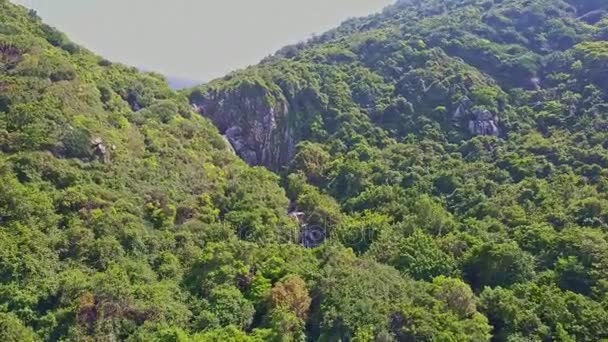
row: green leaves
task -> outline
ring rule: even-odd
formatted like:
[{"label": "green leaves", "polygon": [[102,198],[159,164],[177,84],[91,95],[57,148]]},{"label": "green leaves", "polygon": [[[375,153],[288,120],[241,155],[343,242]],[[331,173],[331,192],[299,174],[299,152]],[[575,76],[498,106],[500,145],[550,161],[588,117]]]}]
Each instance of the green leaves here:
[{"label": "green leaves", "polygon": [[0,339],[7,341],[14,341],[33,342],[40,341],[39,337],[35,335],[33,331],[25,326],[23,324],[15,315],[6,313],[0,313]]},{"label": "green leaves", "polygon": [[494,287],[499,286],[508,287],[516,283],[521,283],[529,281],[535,274],[535,260],[533,256],[523,251],[514,243],[490,243],[472,249],[466,259],[463,268],[465,277],[474,288],[479,290],[486,286]]},{"label": "green leaves", "polygon": [[428,235],[417,229],[412,235],[403,240],[399,247],[397,259],[394,265],[397,269],[401,270],[415,279],[429,281],[438,276],[443,275],[450,275],[454,271],[455,265],[453,258],[442,251],[434,240]]},{"label": "green leaves", "polygon": [[203,327],[207,328],[214,327],[223,327],[233,325],[241,329],[245,329],[252,323],[253,315],[255,311],[253,306],[242,294],[236,287],[230,286],[222,285],[210,291],[209,298],[209,303],[205,311],[199,314],[203,319],[199,323]]},{"label": "green leaves", "polygon": [[502,340],[508,340],[515,337],[531,339],[561,338],[567,341],[574,339],[578,341],[593,341],[606,333],[603,324],[608,318],[605,309],[599,304],[592,301],[585,297],[569,292],[562,292],[554,286],[541,286],[533,284],[517,285],[511,290],[500,288],[484,290],[480,297],[480,305],[495,328],[495,335]]},{"label": "green leaves", "polygon": [[[180,94],[169,90],[162,76],[111,63],[86,51],[24,9],[0,0],[0,340],[234,341],[595,341],[608,337],[606,307],[608,284],[608,219],[607,68],[606,23],[599,0],[402,1],[379,14],[350,20],[334,31],[282,50],[262,63]],[[230,139],[244,160],[276,171],[250,167],[228,152],[220,134],[241,130]],[[474,127],[497,128],[499,136],[471,136],[485,132]]]}]

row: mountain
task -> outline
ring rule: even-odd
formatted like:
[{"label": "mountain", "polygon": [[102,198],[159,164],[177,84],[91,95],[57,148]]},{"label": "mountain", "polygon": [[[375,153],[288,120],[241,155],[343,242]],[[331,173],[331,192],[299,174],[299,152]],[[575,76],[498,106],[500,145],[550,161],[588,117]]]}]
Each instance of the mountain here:
[{"label": "mountain", "polygon": [[[586,320],[589,313],[605,327],[608,277],[608,203],[606,193],[608,158],[606,129],[608,124],[608,2],[587,0],[424,0],[403,0],[376,15],[347,21],[339,27],[305,43],[285,47],[258,65],[184,92],[198,112],[211,120],[243,159],[251,165],[262,165],[281,174],[295,211],[304,216],[304,224],[328,226],[327,235],[361,256],[393,267],[413,279],[430,282],[444,276],[463,279],[476,294],[475,306],[489,321],[493,341],[597,341],[607,337],[607,331]],[[321,306],[337,313],[320,317],[321,340],[349,340],[366,329],[368,313],[361,302],[351,302],[350,315],[340,311],[337,304],[320,297]],[[435,326],[427,336],[415,327],[411,313],[392,313],[380,324],[393,339],[404,341],[433,340],[485,340],[481,336],[455,337]],[[382,336],[382,329],[374,323],[369,336]],[[310,198],[312,189],[332,199]],[[368,307],[385,306],[376,301]]]},{"label": "mountain", "polygon": [[[64,35],[41,22],[36,14],[2,0],[0,8],[0,341],[91,341],[137,339],[148,340],[145,333],[166,325],[189,328],[206,304],[204,298],[195,299],[194,289],[203,290],[196,282],[186,287],[182,282],[200,262],[201,256],[214,250],[214,243],[222,243],[221,248],[237,248],[239,228],[253,240],[278,241],[281,230],[289,232],[297,225],[287,215],[288,200],[275,175],[260,168],[251,168],[230,153],[225,142],[211,123],[192,112],[186,99],[171,90],[160,76],[109,62],[70,42]],[[227,287],[218,295],[244,301],[244,296],[234,298],[235,287]],[[234,278],[244,269],[234,268]]]},{"label": "mountain", "polygon": [[[345,144],[341,151],[352,150],[353,145],[364,139],[371,146],[384,147],[391,138],[401,143],[407,136],[422,137],[424,128],[449,143],[459,143],[474,136],[491,135],[506,138],[523,133],[532,126],[544,125],[542,133],[546,133],[551,123],[541,122],[521,110],[528,109],[540,114],[546,104],[566,91],[581,94],[586,85],[605,86],[601,69],[606,36],[606,5],[601,1],[544,1],[401,1],[380,14],[353,20],[305,44],[286,47],[260,65],[193,90],[189,95],[191,102],[223,132],[227,132],[243,159],[254,165],[264,165],[276,171],[284,167],[295,157],[297,143],[304,141],[324,143],[340,141]],[[591,110],[591,106],[582,106],[583,98],[574,98],[562,103],[567,109],[553,109],[574,114],[560,119],[574,123],[576,114]],[[565,81],[578,83],[556,93]]]},{"label": "mountain", "polygon": [[608,142],[608,6],[601,0],[402,0],[378,14],[352,20],[307,42],[284,48],[258,65],[191,89],[173,92],[162,76],[109,62],[79,46],[23,8],[0,0],[0,341],[600,341],[608,338]]},{"label": "mountain", "polygon": [[180,77],[168,76],[166,78],[168,84],[171,89],[178,90],[189,88],[193,87],[202,83],[204,83],[203,82],[191,79],[184,78]]}]

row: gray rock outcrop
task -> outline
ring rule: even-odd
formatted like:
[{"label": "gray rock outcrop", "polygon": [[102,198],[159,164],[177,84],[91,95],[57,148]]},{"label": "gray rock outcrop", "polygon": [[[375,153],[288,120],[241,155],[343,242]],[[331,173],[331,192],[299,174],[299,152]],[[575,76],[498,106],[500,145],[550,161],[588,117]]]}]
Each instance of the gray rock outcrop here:
[{"label": "gray rock outcrop", "polygon": [[234,155],[236,155],[236,150],[235,150],[232,142],[230,138],[225,134],[220,136],[222,137],[223,141],[224,140],[226,144],[226,148]]},{"label": "gray rock outcrop", "polygon": [[91,141],[93,158],[98,161],[104,163],[110,162],[109,161],[109,156],[107,148],[101,138],[96,138]]},{"label": "gray rock outcrop", "polygon": [[238,89],[230,91],[209,91],[203,94],[196,94],[191,97],[191,102],[195,110],[202,115],[210,119],[218,128],[233,148],[235,153],[250,165],[262,165],[276,171],[289,162],[295,154],[296,141],[288,123],[289,105],[281,94],[268,94],[268,90],[260,86],[253,85],[248,89]]},{"label": "gray rock outcrop", "polygon": [[472,113],[472,118],[469,120],[468,127],[470,133],[477,136],[496,136],[500,135],[500,130],[498,126],[498,119],[497,115],[493,113],[488,110],[482,109],[475,109]]}]

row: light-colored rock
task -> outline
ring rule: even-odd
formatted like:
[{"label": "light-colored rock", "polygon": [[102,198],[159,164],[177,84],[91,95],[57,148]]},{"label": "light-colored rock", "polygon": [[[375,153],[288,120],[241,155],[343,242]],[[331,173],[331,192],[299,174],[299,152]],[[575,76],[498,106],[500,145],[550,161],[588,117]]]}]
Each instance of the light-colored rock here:
[{"label": "light-colored rock", "polygon": [[474,135],[481,136],[496,136],[500,135],[500,131],[498,125],[498,119],[497,115],[487,110],[479,109],[475,109],[472,114],[473,116],[468,125],[469,132]]},{"label": "light-colored rock", "polygon": [[226,144],[226,148],[234,155],[236,155],[236,152],[231,141],[230,140],[227,135],[223,134],[225,135],[221,135]]},{"label": "light-colored rock", "polygon": [[109,155],[106,147],[104,144],[103,140],[100,138],[95,138],[91,140],[91,142],[92,150],[94,159],[99,161],[103,163],[105,163],[109,162]]},{"label": "light-colored rock", "polygon": [[[278,170],[289,162],[295,154],[295,147],[297,143],[288,124],[288,118],[290,111],[287,101],[281,94],[268,94],[266,89],[254,85],[255,89],[247,89],[247,94],[242,94],[246,90],[224,91],[211,91],[191,99],[194,109],[202,115],[210,119],[219,129],[233,148],[236,154],[250,165],[262,165],[274,170]],[[275,101],[268,101],[271,97]]]}]

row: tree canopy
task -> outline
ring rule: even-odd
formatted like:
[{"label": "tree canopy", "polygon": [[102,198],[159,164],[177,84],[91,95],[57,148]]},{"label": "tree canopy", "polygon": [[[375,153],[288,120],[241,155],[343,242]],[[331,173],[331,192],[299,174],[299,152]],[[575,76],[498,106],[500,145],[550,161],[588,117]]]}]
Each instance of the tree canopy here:
[{"label": "tree canopy", "polygon": [[43,23],[36,13],[0,0],[0,341],[510,341],[600,341],[608,339],[608,58],[608,7],[600,0],[403,0],[370,17],[350,19],[337,28],[302,43],[285,47],[255,66],[182,92],[171,91],[164,77],[108,61],[71,42],[64,34]]}]

